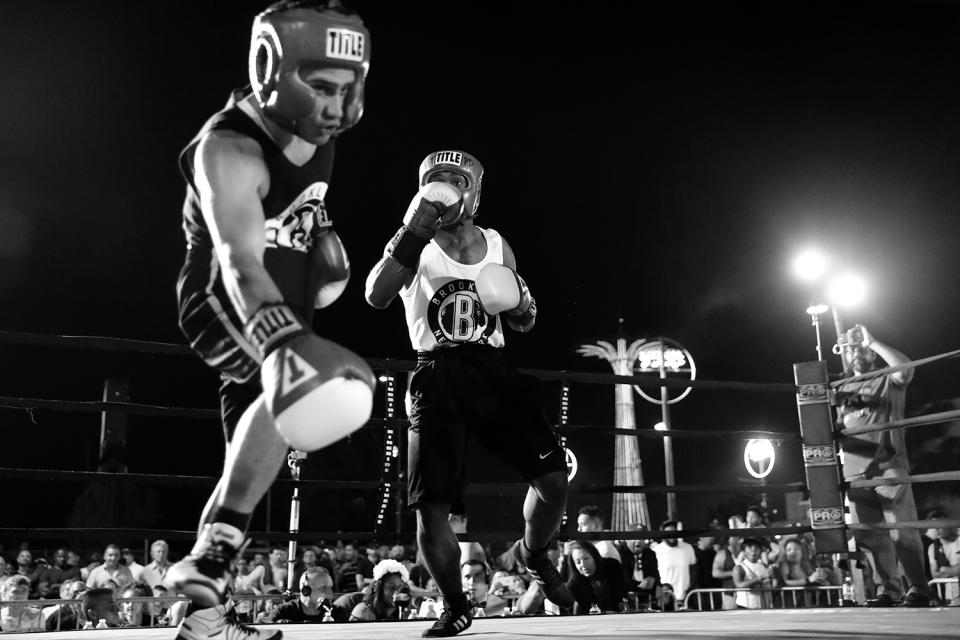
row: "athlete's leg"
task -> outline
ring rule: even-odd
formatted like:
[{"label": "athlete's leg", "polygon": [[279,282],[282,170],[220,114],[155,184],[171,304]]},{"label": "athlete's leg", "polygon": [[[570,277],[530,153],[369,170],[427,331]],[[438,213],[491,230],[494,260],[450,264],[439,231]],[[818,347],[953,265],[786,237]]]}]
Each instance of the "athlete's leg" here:
[{"label": "athlete's leg", "polygon": [[566,508],[568,482],[566,471],[553,471],[532,480],[523,505],[523,513],[525,521],[524,542],[530,550],[541,550],[548,546],[559,528]]}]

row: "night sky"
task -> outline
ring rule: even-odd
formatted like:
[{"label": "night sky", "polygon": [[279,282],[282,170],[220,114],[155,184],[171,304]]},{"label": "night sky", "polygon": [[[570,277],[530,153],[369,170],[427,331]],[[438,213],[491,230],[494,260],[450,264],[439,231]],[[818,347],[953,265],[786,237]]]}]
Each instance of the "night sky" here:
[{"label": "night sky", "polygon": [[[819,294],[800,285],[790,273],[790,259],[802,247],[815,244],[868,278],[868,301],[844,320],[866,324],[877,338],[917,358],[955,349],[960,265],[956,244],[960,198],[960,5],[946,2],[591,3],[353,2],[373,36],[364,120],[340,139],[327,206],[350,255],[354,275],[342,299],[316,317],[315,330],[369,357],[412,358],[400,303],[378,312],[363,301],[363,281],[403,217],[422,157],[440,148],[461,148],[477,156],[486,168],[478,225],[496,228],[511,244],[540,309],[536,331],[507,337],[510,359],[521,367],[607,372],[605,363],[576,355],[577,345],[616,338],[620,317],[628,338],[664,335],[691,350],[701,379],[789,383],[794,362],[816,359],[814,333],[804,309]],[[175,161],[180,150],[235,87],[245,85],[249,24],[265,2],[221,3],[17,3],[4,9],[0,41],[4,64],[0,135],[0,330],[50,334],[99,335],[179,343],[174,286],[184,253],[180,213],[184,189]],[[104,376],[128,376],[134,401],[183,406],[216,407],[216,377],[195,358],[125,356],[2,345],[4,395],[99,400]],[[96,469],[97,414],[35,413],[4,409],[0,467]],[[130,471],[217,475],[222,447],[217,423],[132,418],[128,451]],[[673,410],[674,428],[798,430],[792,396],[697,391]],[[677,483],[731,482],[743,477],[740,442],[675,441]],[[43,484],[2,482],[35,498],[7,498],[16,506],[51,499],[43,516],[3,508],[0,525],[61,527],[81,484],[55,491]],[[908,414],[956,396],[956,366],[946,362],[920,371],[908,395]],[[315,464],[312,477],[337,478],[377,464],[374,446],[341,444]],[[611,425],[613,392],[608,388],[582,384],[572,390],[572,422]],[[151,526],[189,529],[204,498],[200,490],[184,498],[157,497]],[[610,437],[581,437],[583,482],[612,484]],[[730,496],[681,497],[679,510],[690,526],[698,526]],[[802,480],[798,446],[784,445],[771,483]],[[658,441],[643,439],[646,482],[663,484],[663,461]],[[936,452],[945,427],[910,435],[918,451]],[[512,480],[482,458],[470,470],[477,480]],[[657,408],[636,395],[638,425],[648,428],[659,419]],[[495,529],[490,499],[476,500],[477,530]],[[557,388],[544,385],[546,413],[556,420]],[[362,525],[315,518],[302,529]],[[665,516],[662,499],[650,499],[654,524]],[[575,495],[573,508],[597,499]],[[823,340],[835,339],[827,321]]]}]

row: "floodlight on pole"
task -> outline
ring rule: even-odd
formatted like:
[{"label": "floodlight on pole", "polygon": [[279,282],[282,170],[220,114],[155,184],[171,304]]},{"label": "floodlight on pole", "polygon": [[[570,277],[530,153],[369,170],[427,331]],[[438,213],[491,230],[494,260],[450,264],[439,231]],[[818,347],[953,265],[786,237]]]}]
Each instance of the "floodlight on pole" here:
[{"label": "floodlight on pole", "polygon": [[858,306],[866,299],[867,289],[866,281],[856,273],[846,272],[829,281],[827,291],[828,299],[833,307],[849,308]]},{"label": "floodlight on pole", "polygon": [[653,428],[657,431],[667,431],[668,429],[665,423],[661,421],[656,423]]},{"label": "floodlight on pole", "polygon": [[795,275],[802,281],[812,283],[821,279],[826,272],[829,262],[827,258],[823,253],[816,249],[808,249],[798,253],[793,262],[793,270]]}]

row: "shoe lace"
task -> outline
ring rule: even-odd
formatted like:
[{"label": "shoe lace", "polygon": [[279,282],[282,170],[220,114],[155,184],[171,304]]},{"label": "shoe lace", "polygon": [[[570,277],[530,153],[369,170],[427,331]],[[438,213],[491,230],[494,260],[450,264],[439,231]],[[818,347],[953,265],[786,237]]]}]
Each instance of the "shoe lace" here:
[{"label": "shoe lace", "polygon": [[228,620],[228,627],[233,631],[233,635],[228,636],[231,640],[245,638],[258,638],[260,634],[259,630],[243,623],[238,620]]}]

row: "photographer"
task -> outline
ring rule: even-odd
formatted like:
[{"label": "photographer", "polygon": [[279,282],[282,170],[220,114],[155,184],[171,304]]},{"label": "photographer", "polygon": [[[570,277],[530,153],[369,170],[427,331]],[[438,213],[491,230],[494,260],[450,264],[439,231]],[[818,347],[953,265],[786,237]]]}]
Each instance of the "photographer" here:
[{"label": "photographer", "polygon": [[285,602],[276,607],[267,622],[286,623],[322,623],[332,609],[333,580],[327,570],[318,566],[307,569],[301,576],[299,582],[299,597],[295,600]]}]

